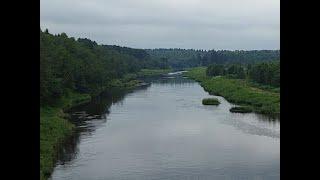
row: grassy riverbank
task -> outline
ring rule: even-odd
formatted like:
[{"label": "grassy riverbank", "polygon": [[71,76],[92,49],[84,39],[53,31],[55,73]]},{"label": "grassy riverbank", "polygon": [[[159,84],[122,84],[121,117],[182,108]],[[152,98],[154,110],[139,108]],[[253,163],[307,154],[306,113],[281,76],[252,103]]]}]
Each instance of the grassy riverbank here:
[{"label": "grassy riverbank", "polygon": [[71,135],[74,125],[67,120],[68,115],[63,112],[63,109],[67,109],[73,106],[81,104],[90,101],[91,99],[90,95],[86,94],[81,94],[73,92],[69,92],[60,99],[53,105],[40,107],[40,179],[43,180],[48,178],[53,170],[56,159],[56,153],[58,149],[58,145],[69,135]]},{"label": "grassy riverbank", "polygon": [[189,69],[189,70],[185,75],[199,82],[204,89],[211,94],[222,96],[230,102],[239,105],[243,105],[252,109],[252,111],[263,114],[267,114],[272,116],[276,116],[280,114],[280,94],[273,90],[260,89],[256,86],[254,86],[250,83],[245,80],[239,79],[234,79],[228,78],[223,76],[211,77],[206,76],[206,67],[200,67],[198,68]]},{"label": "grassy riverbank", "polygon": [[135,73],[130,73],[125,75],[122,80],[125,81],[138,79],[136,78],[146,78],[150,77],[159,76],[166,74],[173,71],[171,70],[173,69],[141,69],[139,72]]},{"label": "grassy riverbank", "polygon": [[[110,88],[117,88],[129,90],[133,89],[138,86],[141,81],[134,79],[137,78],[137,74],[132,75],[128,74],[120,79],[115,79],[111,81],[109,85],[99,90],[93,94],[82,94],[70,91],[63,96],[53,104],[48,105],[44,105],[40,107],[40,174],[41,180],[46,180],[51,174],[55,165],[57,152],[59,145],[67,137],[72,134],[73,130],[75,126],[68,120],[68,115],[64,111],[72,107],[85,103],[89,102],[91,98],[106,90]],[[167,72],[169,70],[145,70],[139,76],[143,77]]]},{"label": "grassy riverbank", "polygon": [[141,71],[137,73],[137,76],[140,77],[144,77],[159,76],[165,74],[166,74],[172,71],[172,69],[142,69]]}]

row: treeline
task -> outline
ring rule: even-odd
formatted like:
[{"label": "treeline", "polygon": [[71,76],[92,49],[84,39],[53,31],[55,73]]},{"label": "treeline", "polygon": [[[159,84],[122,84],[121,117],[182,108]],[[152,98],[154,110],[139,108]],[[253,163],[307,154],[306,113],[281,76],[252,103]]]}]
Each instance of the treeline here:
[{"label": "treeline", "polygon": [[151,59],[150,55],[143,50],[116,46],[103,45],[99,45],[94,41],[84,38],[76,39],[72,37],[68,37],[65,33],[54,35],[49,33],[48,30],[42,31],[40,28],[40,103],[51,103],[68,91],[71,90],[82,93],[96,93],[108,86],[113,79],[121,78],[128,73],[135,73],[139,71],[143,68],[165,68],[166,66],[159,60],[155,59]]},{"label": "treeline", "polygon": [[267,85],[275,87],[280,87],[280,62],[278,61],[272,61],[270,62],[264,62],[260,63],[243,65],[241,64],[228,64],[224,65],[220,64],[215,64],[209,65],[206,71],[207,76],[228,76],[234,78],[243,79],[247,79],[253,82],[265,85]]},{"label": "treeline", "polygon": [[[277,67],[269,64],[263,64],[259,66],[254,65],[255,62],[267,62],[279,58],[280,51],[267,50],[259,51],[229,51],[223,50],[217,51],[213,50],[207,51],[203,50],[167,49],[149,49],[145,50],[111,45],[98,45],[95,41],[85,38],[76,39],[72,37],[68,37],[65,33],[54,35],[49,33],[48,30],[42,31],[40,28],[40,103],[51,103],[63,95],[66,91],[73,90],[77,92],[94,94],[106,88],[115,79],[121,78],[126,74],[132,74],[146,68],[159,69],[171,68],[176,69],[180,69],[199,66],[207,66],[211,64],[220,65],[209,71],[213,75],[221,73],[235,74],[239,78],[244,78],[244,74],[242,66],[245,64],[252,64],[250,73],[250,77],[256,82],[270,84],[277,84],[277,79],[270,78],[270,74],[275,73]],[[229,69],[222,68],[223,72],[218,72],[221,67],[227,65]],[[240,65],[231,65],[236,63]]]},{"label": "treeline", "polygon": [[252,64],[262,62],[267,62],[277,60],[281,59],[280,58],[280,50],[249,50],[251,51],[238,50],[234,51],[224,50],[214,51],[216,50],[209,50],[201,60],[201,64],[202,66],[206,66],[214,63],[221,64],[230,64],[234,63],[247,64]]},{"label": "treeline", "polygon": [[199,60],[205,55],[206,51],[204,50],[183,49],[181,49],[175,48],[173,49],[146,49],[146,52],[149,53],[152,59],[162,59],[166,60],[166,61],[171,68],[176,69],[180,69],[194,67],[198,66],[201,64]]},{"label": "treeline", "polygon": [[259,62],[266,62],[280,59],[280,50],[252,50],[248,51],[240,50],[233,51],[227,50],[211,50],[207,51],[205,50],[183,49],[147,49],[146,51],[150,54],[152,58],[156,59],[163,58],[167,59],[168,64],[171,68],[178,69],[194,67],[201,66],[207,66],[211,64],[231,64],[235,63],[246,64],[253,64]]}]

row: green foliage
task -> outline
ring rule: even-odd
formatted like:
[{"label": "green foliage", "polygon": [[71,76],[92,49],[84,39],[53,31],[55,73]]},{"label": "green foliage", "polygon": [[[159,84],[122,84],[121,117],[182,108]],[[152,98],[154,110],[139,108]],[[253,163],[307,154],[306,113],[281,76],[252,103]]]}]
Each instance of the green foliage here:
[{"label": "green foliage", "polygon": [[235,78],[242,79],[246,78],[245,70],[243,66],[239,64],[224,65],[220,64],[211,64],[213,65],[209,65],[206,71],[206,75],[209,76],[220,76],[225,75],[229,77]]},{"label": "green foliage", "polygon": [[229,102],[250,107],[251,107],[254,112],[265,114],[276,115],[280,115],[280,94],[278,93],[268,91],[257,88],[250,85],[250,83],[245,80],[237,79],[231,79],[224,77],[210,77],[206,76],[206,68],[201,67],[199,68],[195,68],[188,71],[186,75],[200,82],[200,83],[205,90],[212,94],[219,95],[225,97]]},{"label": "green foliage", "polygon": [[256,83],[249,79],[251,81],[247,82],[251,85],[250,86],[260,89],[276,93],[280,93],[280,87],[270,86],[272,85],[267,85]]},{"label": "green foliage", "polygon": [[209,50],[204,56],[201,60],[201,65],[205,65],[206,66],[214,63],[219,64],[239,64],[237,63],[244,64],[251,64],[259,62],[265,62],[272,61],[276,59],[280,59],[280,50],[253,50],[249,51],[239,50],[232,51],[226,50],[219,50],[217,51],[213,50]]},{"label": "green foliage", "polygon": [[206,98],[202,100],[202,104],[205,105],[219,105],[220,103],[218,99],[216,98]]},{"label": "green foliage", "polygon": [[40,104],[52,104],[58,98],[59,98],[65,94],[66,89],[70,89],[82,93],[96,94],[109,87],[113,79],[118,79],[122,78],[127,74],[134,74],[145,68],[164,68],[167,67],[163,64],[165,60],[151,60],[150,56],[145,50],[139,49],[134,49],[125,47],[104,45],[99,45],[95,42],[85,38],[76,40],[74,38],[70,38],[64,33],[53,35],[47,31],[43,32],[40,29]]},{"label": "green foliage", "polygon": [[261,84],[277,87],[280,87],[280,62],[278,61],[274,61],[276,62],[262,63],[254,64],[250,69],[248,73],[249,74],[249,78],[254,82]]},{"label": "green foliage", "polygon": [[173,48],[175,49],[146,49],[146,52],[150,55],[152,59],[159,59],[163,58],[167,59],[168,66],[174,69],[182,69],[201,66],[207,66],[211,64],[233,64],[237,63],[242,64],[253,64],[259,62],[268,62],[273,60],[280,59],[280,50],[254,50],[248,51],[238,50],[234,51],[224,50],[211,50],[207,51],[205,50],[183,49]]},{"label": "green foliage", "polygon": [[165,49],[159,48],[161,49],[146,49],[146,52],[150,55],[152,59],[165,59],[167,63],[170,68],[178,70],[179,69],[188,68],[192,67],[199,66],[199,61],[204,54],[205,54],[205,50],[181,49],[176,48],[172,49]]},{"label": "green foliage", "polygon": [[157,76],[161,75],[166,74],[172,71],[171,69],[140,69],[142,70],[138,72],[137,75],[139,77],[146,77]]},{"label": "green foliage", "polygon": [[223,75],[230,78],[243,79],[249,79],[253,86],[258,86],[263,89],[268,90],[272,89],[275,90],[275,87],[278,88],[280,87],[280,62],[278,61],[272,61],[270,62],[266,62],[254,64],[249,64],[246,66],[239,64],[224,64],[226,65],[219,64],[215,64],[209,65],[206,71],[206,75],[209,76],[221,76]]},{"label": "green foliage", "polygon": [[206,75],[209,76],[217,76],[224,75],[226,72],[225,67],[222,65],[217,64],[213,64],[209,66],[208,67],[206,71]]},{"label": "green foliage", "polygon": [[45,107],[40,109],[40,173],[41,179],[47,179],[50,175],[53,169],[56,157],[55,153],[58,147],[57,146],[63,139],[66,136],[70,135],[74,126],[68,121],[61,117],[61,112],[59,108]]},{"label": "green foliage", "polygon": [[67,94],[58,99],[54,105],[48,106],[44,106],[40,107],[40,176],[42,180],[47,179],[50,175],[53,169],[56,158],[56,152],[60,143],[64,140],[65,137],[71,135],[72,131],[73,131],[74,125],[72,124],[66,119],[67,115],[63,111],[63,110],[71,107],[77,105],[90,101],[91,97],[87,94],[81,94],[69,91],[68,90]]}]

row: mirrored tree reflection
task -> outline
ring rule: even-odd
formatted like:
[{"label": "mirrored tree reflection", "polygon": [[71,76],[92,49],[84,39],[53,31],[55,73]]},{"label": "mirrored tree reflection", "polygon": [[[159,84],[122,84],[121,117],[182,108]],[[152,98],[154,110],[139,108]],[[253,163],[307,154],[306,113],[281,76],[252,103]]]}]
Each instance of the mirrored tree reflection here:
[{"label": "mirrored tree reflection", "polygon": [[57,154],[57,159],[58,159],[57,163],[62,165],[67,163],[75,159],[79,153],[79,148],[78,146],[82,138],[87,136],[91,136],[93,132],[103,124],[107,122],[107,117],[109,113],[109,109],[111,105],[117,103],[121,103],[127,94],[148,88],[148,86],[143,86],[130,91],[123,90],[117,89],[112,89],[103,93],[96,97],[90,102],[70,109],[68,112],[70,115],[70,121],[77,126],[76,127],[75,132],[67,138],[61,143],[59,144],[58,148],[59,150]]}]

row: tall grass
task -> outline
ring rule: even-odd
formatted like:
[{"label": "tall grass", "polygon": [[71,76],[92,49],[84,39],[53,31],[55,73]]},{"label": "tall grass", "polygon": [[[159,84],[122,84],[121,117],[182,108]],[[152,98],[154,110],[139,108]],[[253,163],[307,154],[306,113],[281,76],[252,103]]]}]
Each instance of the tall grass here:
[{"label": "tall grass", "polygon": [[172,69],[142,69],[141,71],[137,73],[137,76],[140,77],[146,77],[155,76],[159,76],[165,74],[166,74],[172,71]]},{"label": "tall grass", "polygon": [[81,94],[72,92],[68,92],[67,94],[60,99],[53,105],[44,105],[40,107],[40,179],[44,180],[48,178],[52,172],[56,161],[57,152],[59,144],[69,135],[71,135],[74,128],[74,125],[68,121],[67,116],[63,111],[73,106],[81,104],[90,101],[91,99],[90,95],[86,94]]},{"label": "tall grass", "polygon": [[187,76],[194,79],[199,82],[203,88],[211,94],[222,96],[230,102],[235,104],[248,106],[252,108],[253,111],[258,113],[272,115],[272,116],[280,114],[280,93],[275,92],[257,88],[258,87],[253,87],[250,83],[245,80],[237,79],[232,79],[225,77],[221,76],[217,77],[210,77],[206,76],[206,67],[200,67],[198,68],[188,69],[190,70],[186,73],[186,77]]}]

